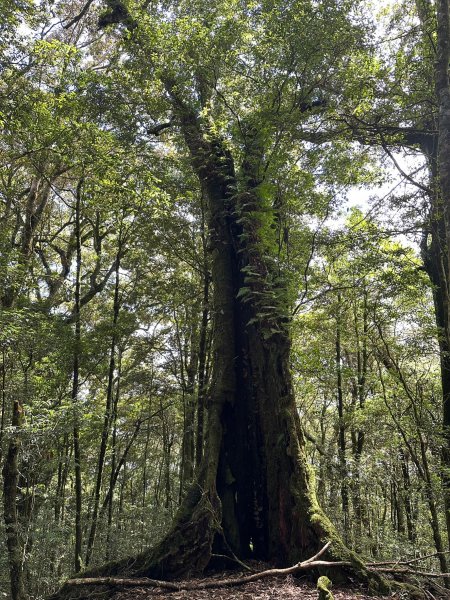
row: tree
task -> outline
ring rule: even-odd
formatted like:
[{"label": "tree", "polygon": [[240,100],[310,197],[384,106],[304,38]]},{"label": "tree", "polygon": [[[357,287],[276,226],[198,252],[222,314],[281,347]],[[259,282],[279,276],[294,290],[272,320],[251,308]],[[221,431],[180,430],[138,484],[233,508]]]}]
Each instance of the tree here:
[{"label": "tree", "polygon": [[435,79],[438,116],[437,121],[437,152],[429,155],[431,175],[431,186],[433,190],[430,218],[431,245],[424,243],[424,264],[435,287],[435,302],[436,322],[441,331],[439,338],[441,362],[441,374],[443,397],[443,480],[445,496],[448,542],[450,546],[450,479],[449,474],[450,454],[450,322],[448,318],[449,302],[450,263],[448,259],[448,249],[450,241],[450,85],[449,77],[450,45],[450,19],[449,6],[447,0],[439,0],[436,5],[437,32],[436,65]]},{"label": "tree", "polygon": [[[434,547],[426,516],[430,512],[435,532],[442,528],[436,462],[436,394],[432,359],[428,378],[412,356],[422,348],[393,334],[396,306],[388,307],[388,293],[412,308],[420,267],[412,252],[379,241],[395,232],[379,231],[355,212],[345,244],[336,229],[323,233],[350,185],[380,180],[370,147],[380,144],[393,159],[396,144],[430,142],[419,92],[429,94],[430,67],[416,61],[421,46],[398,16],[399,41],[384,63],[368,38],[380,35],[355,1],[241,3],[237,0],[141,4],[110,2],[105,12],[94,2],[51,5],[51,19],[40,4],[31,31],[1,79],[7,126],[1,136],[0,217],[2,318],[6,323],[24,308],[65,331],[66,343],[47,332],[37,355],[4,339],[0,369],[2,396],[0,453],[6,457],[3,499],[15,572],[24,571],[14,596],[43,595],[72,568],[75,551],[76,570],[89,563],[90,573],[120,573],[175,577],[213,564],[254,557],[288,563],[310,555],[329,538],[333,543],[328,556],[351,559],[353,566],[335,571],[337,576],[353,574],[387,590],[342,543],[334,525],[342,526],[346,544],[386,559],[404,542],[407,551]],[[310,461],[319,464],[318,496],[334,516],[333,526],[318,505]],[[406,111],[411,82],[420,75],[420,87]],[[389,272],[392,265],[405,275],[397,285]],[[164,531],[161,541],[150,550],[142,550]],[[429,192],[427,182],[417,181],[421,195]],[[15,406],[14,389],[26,389]],[[13,56],[10,40],[1,59]],[[167,526],[180,500],[181,505],[167,533]],[[412,417],[404,414],[410,405],[418,408]]]},{"label": "tree", "polygon": [[[168,578],[202,570],[209,564],[214,547],[244,558],[252,556],[287,563],[315,553],[326,541],[333,540],[330,555],[352,559],[356,574],[384,590],[382,579],[369,577],[359,559],[345,548],[316,500],[313,477],[305,455],[304,438],[295,403],[290,367],[289,301],[282,263],[277,256],[277,222],[284,198],[276,196],[275,172],[278,162],[286,159],[288,145],[295,140],[295,128],[286,134],[288,119],[296,124],[307,119],[322,102],[315,95],[318,84],[335,66],[326,57],[342,48],[342,38],[354,45],[358,28],[346,17],[348,7],[329,4],[316,8],[293,2],[282,15],[277,4],[242,10],[233,2],[220,2],[211,7],[181,3],[171,7],[172,21],[132,7],[119,19],[129,26],[131,63],[141,79],[155,77],[163,89],[172,121],[176,124],[198,180],[206,203],[213,288],[213,368],[208,396],[208,422],[204,453],[195,482],[188,490],[170,531],[156,546],[138,556],[91,570],[89,574],[132,574]],[[250,106],[240,112],[232,93],[242,86],[247,92]],[[262,57],[269,53],[275,37],[277,56],[270,67]],[[163,68],[153,58],[163,51],[166,57]],[[253,63],[253,75],[248,75],[247,62]],[[110,10],[109,23],[118,15]],[[232,87],[222,92],[224,83]],[[234,18],[236,9],[242,18]]]},{"label": "tree", "polygon": [[[75,322],[74,348],[72,396],[77,525],[75,560],[77,569],[81,569],[82,474],[78,401],[81,343],[80,311],[104,291],[111,275],[117,270],[124,249],[120,246],[112,260],[101,244],[115,239],[114,226],[119,215],[128,219],[125,229],[129,233],[132,214],[139,203],[140,186],[137,180],[133,196],[123,186],[123,179],[134,180],[135,167],[130,155],[111,166],[111,155],[116,149],[114,137],[86,119],[95,110],[91,103],[88,109],[84,92],[89,83],[80,67],[80,56],[75,46],[60,39],[45,40],[40,39],[17,45],[16,54],[4,70],[2,83],[3,117],[7,120],[2,141],[0,238],[2,242],[0,308],[4,320],[14,319],[16,312],[25,309],[59,322],[66,307],[65,327]],[[33,461],[21,458],[24,451],[22,444],[27,429],[25,412],[29,411],[33,396],[28,385],[19,387],[15,396],[7,390],[6,364],[3,360],[2,442],[7,416],[7,398],[12,400],[11,434],[4,437],[8,445],[3,467],[3,501],[13,600],[26,598],[26,573],[24,556],[31,551],[31,537],[24,534],[37,514],[40,503],[31,500],[29,489],[48,485],[55,471],[55,464],[39,473],[33,471]],[[115,214],[108,212],[109,223],[102,220],[98,200],[101,193],[103,209],[107,207],[105,193],[114,194]],[[25,378],[28,382],[37,362],[31,350]],[[71,302],[70,274],[75,260],[75,300]],[[82,246],[89,249],[91,259],[82,264]],[[62,408],[61,397],[56,397],[55,407]],[[8,336],[2,347],[8,355]],[[17,95],[17,103],[10,103],[10,95]],[[38,21],[38,9],[32,15]],[[141,178],[149,176],[146,170]]]}]

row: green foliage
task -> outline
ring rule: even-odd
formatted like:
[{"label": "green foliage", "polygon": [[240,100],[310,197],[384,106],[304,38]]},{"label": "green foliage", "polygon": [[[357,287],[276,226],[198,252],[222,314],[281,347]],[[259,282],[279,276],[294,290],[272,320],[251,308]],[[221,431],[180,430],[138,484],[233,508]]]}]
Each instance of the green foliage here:
[{"label": "green foliage", "polygon": [[[430,287],[416,249],[376,215],[378,205],[342,213],[349,190],[374,190],[393,177],[370,144],[380,141],[379,123],[388,125],[381,143],[397,147],[399,125],[424,127],[432,118],[434,15],[417,15],[412,2],[399,2],[377,18],[363,1],[244,1],[226,0],[144,3],[132,0],[91,8],[72,28],[63,28],[83,8],[66,2],[6,2],[0,15],[0,386],[1,412],[0,455],[3,461],[11,438],[18,433],[21,445],[19,491],[20,532],[33,596],[43,596],[72,571],[75,510],[72,437],[74,423],[79,423],[82,454],[83,532],[90,528],[101,436],[108,433],[94,562],[137,552],[165,531],[184,491],[187,449],[197,429],[195,400],[205,395],[200,388],[200,339],[204,333],[204,388],[208,383],[215,357],[211,355],[216,310],[212,303],[208,198],[191,159],[193,145],[204,147],[203,165],[219,164],[224,174],[223,202],[240,262],[235,296],[251,327],[272,344],[288,331],[292,336],[292,368],[321,503],[338,521],[349,545],[372,557],[397,557],[403,552],[432,552],[433,540],[428,521],[431,497],[444,526],[440,486],[441,406],[437,340]],[[412,231],[423,225],[422,199],[405,192],[392,202]],[[80,203],[80,344],[75,344],[74,317],[77,249],[76,201]],[[19,433],[10,426],[13,402],[20,396],[24,418]],[[77,402],[72,402],[74,353],[79,353],[80,380]],[[351,526],[346,530],[341,490],[348,491]],[[343,415],[337,412],[337,374],[342,379]],[[187,124],[200,130],[200,139],[189,138]],[[345,461],[338,445],[339,431],[344,431]],[[0,552],[0,579],[6,571],[6,557]],[[343,356],[336,365],[337,330]]]},{"label": "green foliage", "polygon": [[[439,438],[440,400],[439,364],[437,360],[436,331],[433,321],[431,289],[413,249],[389,240],[375,220],[366,218],[359,210],[352,210],[345,227],[332,235],[322,247],[308,292],[316,300],[303,306],[294,328],[294,367],[297,372],[301,411],[308,420],[311,440],[311,458],[319,472],[318,491],[322,504],[335,514],[340,512],[347,541],[368,556],[384,556],[408,549],[413,552],[419,540],[433,550],[432,532],[428,525],[430,492],[441,507],[438,452],[436,442]],[[346,528],[339,490],[343,484],[349,490],[353,529]],[[346,446],[344,475],[337,450],[339,426],[343,428]],[[343,418],[338,418],[337,372],[341,374],[344,405]],[[342,361],[336,366],[336,346],[338,332]]]}]

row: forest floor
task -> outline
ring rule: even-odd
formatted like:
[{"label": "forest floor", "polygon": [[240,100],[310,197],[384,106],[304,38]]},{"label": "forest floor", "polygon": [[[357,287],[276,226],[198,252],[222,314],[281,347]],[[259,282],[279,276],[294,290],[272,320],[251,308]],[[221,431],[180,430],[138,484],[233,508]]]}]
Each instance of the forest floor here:
[{"label": "forest floor", "polygon": [[[288,600],[317,600],[318,596],[316,585],[305,577],[294,577],[290,575],[284,578],[276,577],[263,579],[237,586],[232,586],[203,589],[192,589],[173,592],[159,588],[142,588],[136,587],[116,592],[112,600],[208,600]],[[331,590],[335,600],[376,600],[378,598],[355,586],[354,588],[333,586]],[[224,579],[230,577],[229,573],[220,573],[209,577],[200,579],[189,579],[190,584]]]}]

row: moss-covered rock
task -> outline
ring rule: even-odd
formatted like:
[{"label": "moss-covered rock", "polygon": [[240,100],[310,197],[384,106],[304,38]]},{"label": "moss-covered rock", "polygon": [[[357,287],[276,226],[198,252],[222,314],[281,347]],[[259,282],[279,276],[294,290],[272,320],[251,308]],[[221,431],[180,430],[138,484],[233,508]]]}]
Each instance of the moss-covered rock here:
[{"label": "moss-covered rock", "polygon": [[335,600],[329,588],[331,587],[332,583],[330,579],[326,576],[319,577],[317,582],[318,596],[318,600]]}]

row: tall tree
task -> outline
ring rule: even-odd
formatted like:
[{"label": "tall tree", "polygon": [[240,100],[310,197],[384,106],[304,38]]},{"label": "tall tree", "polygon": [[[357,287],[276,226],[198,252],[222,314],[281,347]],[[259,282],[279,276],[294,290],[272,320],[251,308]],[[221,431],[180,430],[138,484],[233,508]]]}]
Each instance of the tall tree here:
[{"label": "tall tree", "polygon": [[[312,472],[305,457],[304,438],[295,402],[290,365],[289,301],[282,264],[275,255],[278,209],[272,169],[284,157],[294,132],[285,133],[292,123],[302,123],[321,103],[316,94],[319,82],[334,70],[334,59],[328,62],[327,56],[339,54],[344,42],[355,44],[357,27],[347,17],[348,6],[330,4],[319,6],[293,2],[283,8],[271,3],[260,8],[225,1],[209,6],[179,3],[170,7],[170,21],[151,10],[145,12],[121,7],[120,16],[112,5],[100,21],[102,25],[119,19],[129,27],[131,62],[142,78],[156,77],[165,94],[168,109],[179,130],[206,203],[213,288],[213,360],[204,455],[194,484],[190,487],[168,534],[153,548],[135,557],[94,569],[90,574],[132,574],[166,578],[204,569],[209,563],[214,546],[248,558],[273,559],[285,564],[316,552],[326,541],[333,540],[330,556],[351,559],[356,574],[384,590],[381,578],[369,576],[360,561],[342,544],[336,531],[317,503]],[[247,89],[249,108],[239,109],[231,94],[234,86]],[[154,58],[161,51],[167,56],[163,69]],[[268,52],[274,62],[266,71]],[[277,39],[276,57],[270,48]],[[220,130],[223,118],[232,120]],[[254,64],[251,77],[246,63]],[[224,83],[232,87],[222,93]],[[225,132],[233,137],[227,144]]]},{"label": "tall tree", "polygon": [[450,87],[449,74],[450,52],[450,18],[448,0],[438,0],[436,4],[437,36],[436,59],[436,96],[438,113],[437,120],[437,153],[431,156],[432,189],[434,190],[430,218],[431,246],[424,245],[425,265],[435,286],[436,321],[441,331],[439,338],[443,397],[443,480],[444,484],[448,541],[450,548],[450,321],[449,317],[450,303],[450,264],[448,252],[450,245]]}]

